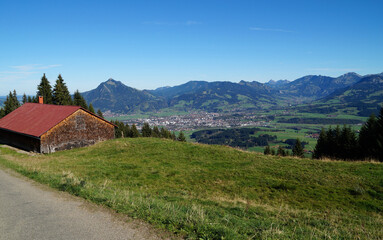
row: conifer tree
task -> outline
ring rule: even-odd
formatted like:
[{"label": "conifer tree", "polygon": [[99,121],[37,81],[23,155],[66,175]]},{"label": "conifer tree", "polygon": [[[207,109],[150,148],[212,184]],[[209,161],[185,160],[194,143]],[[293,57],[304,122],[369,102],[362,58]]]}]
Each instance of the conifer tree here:
[{"label": "conifer tree", "polygon": [[89,105],[89,108],[88,108],[90,112],[95,114],[95,111],[93,106],[91,102]]},{"label": "conifer tree", "polygon": [[26,95],[24,92],[22,99],[22,103],[25,104],[28,100]]},{"label": "conifer tree", "polygon": [[37,88],[38,89],[37,94],[37,100],[39,96],[42,96],[43,98],[43,102],[46,104],[53,104],[52,88],[49,81],[48,80],[45,75],[45,73],[44,73],[40,83]]},{"label": "conifer tree", "polygon": [[162,138],[171,139],[171,134],[168,130],[163,127],[161,127],[160,132],[161,139]]},{"label": "conifer tree", "polygon": [[285,150],[282,146],[279,146],[277,151],[277,155],[282,156],[287,156],[287,154]]},{"label": "conifer tree", "polygon": [[152,131],[152,135],[150,136],[158,138],[162,136],[161,135],[159,128],[156,126],[154,126]]},{"label": "conifer tree", "polygon": [[134,124],[132,124],[131,129],[132,134],[131,132],[132,139],[133,138],[141,137],[140,136],[140,134],[138,130],[137,129],[136,125]]},{"label": "conifer tree", "polygon": [[173,132],[171,134],[171,139],[175,141],[177,140],[176,134]]},{"label": "conifer tree", "polygon": [[327,142],[326,135],[327,137],[326,132],[324,128],[322,128],[313,153],[312,157],[318,159],[322,158],[326,156],[326,140]]},{"label": "conifer tree", "polygon": [[362,158],[366,158],[371,159],[376,158],[377,153],[378,149],[378,142],[377,140],[378,136],[377,119],[374,114],[372,114],[367,121],[361,128],[359,134],[358,142],[360,151],[360,155],[358,155]]},{"label": "conifer tree", "polygon": [[60,73],[53,89],[53,103],[57,105],[72,105],[72,99],[70,95],[70,93],[61,75]]},{"label": "conifer tree", "polygon": [[266,155],[270,155],[271,153],[271,149],[269,145],[267,145],[264,150],[264,154]]},{"label": "conifer tree", "polygon": [[377,156],[377,160],[378,158],[380,162],[383,162],[383,106],[380,110],[380,113],[377,119],[377,143],[378,147]]},{"label": "conifer tree", "polygon": [[99,109],[98,108],[97,114],[99,117],[104,118],[102,111]]},{"label": "conifer tree", "polygon": [[129,124],[126,124],[125,127],[125,137],[132,138],[132,132],[130,127]]},{"label": "conifer tree", "polygon": [[304,157],[304,153],[303,148],[301,142],[299,138],[298,139],[297,137],[296,142],[292,150],[292,155],[295,156],[303,158]]},{"label": "conifer tree", "polygon": [[31,96],[28,96],[27,101],[27,102],[32,103],[33,102]]},{"label": "conifer tree", "polygon": [[88,106],[85,100],[78,90],[76,90],[74,94],[73,100],[73,104],[76,106],[80,106],[85,109],[88,110]]},{"label": "conifer tree", "polygon": [[274,148],[272,148],[271,151],[271,155],[276,155],[276,152]]},{"label": "conifer tree", "polygon": [[3,111],[2,115],[4,116],[10,113],[19,107],[20,107],[20,103],[17,98],[16,90],[14,90],[13,93],[11,91],[9,94],[6,98],[6,101],[4,103]]},{"label": "conifer tree", "polygon": [[178,136],[178,139],[177,140],[181,142],[186,142],[186,139],[183,132],[181,131]]},{"label": "conifer tree", "polygon": [[142,136],[145,137],[151,137],[152,135],[152,130],[147,122],[146,121],[143,125],[143,126],[141,130]]},{"label": "conifer tree", "polygon": [[341,132],[340,141],[338,144],[339,147],[338,152],[338,157],[344,160],[349,159],[349,160],[356,159],[358,151],[357,150],[357,142],[355,133],[352,131],[351,127],[349,127],[345,125],[342,130]]}]

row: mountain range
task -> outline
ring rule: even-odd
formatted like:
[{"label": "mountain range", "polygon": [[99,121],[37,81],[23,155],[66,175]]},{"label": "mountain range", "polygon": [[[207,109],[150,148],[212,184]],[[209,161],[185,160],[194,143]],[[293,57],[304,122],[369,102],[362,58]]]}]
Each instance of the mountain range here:
[{"label": "mountain range", "polygon": [[[266,83],[242,81],[238,83],[223,81],[210,82],[204,81],[192,81],[173,87],[163,87],[152,90],[140,90],[124,85],[122,82],[110,79],[102,83],[95,89],[82,93],[88,103],[92,103],[95,108],[116,113],[131,113],[159,111],[165,109],[171,109],[177,111],[201,110],[215,112],[234,110],[254,110],[298,104],[316,105],[312,108],[313,112],[319,111],[327,105],[334,104],[338,107],[356,107],[361,115],[366,115],[369,110],[379,108],[383,102],[383,86],[382,81],[383,73],[379,74],[362,76],[356,73],[348,73],[335,78],[318,75],[310,75],[299,78],[291,82],[287,80],[271,81]],[[308,106],[306,110],[311,110]]]}]

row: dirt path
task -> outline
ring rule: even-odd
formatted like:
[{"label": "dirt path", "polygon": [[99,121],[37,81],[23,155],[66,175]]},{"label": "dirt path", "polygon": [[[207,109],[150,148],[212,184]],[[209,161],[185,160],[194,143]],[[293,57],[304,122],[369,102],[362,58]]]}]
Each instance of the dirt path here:
[{"label": "dirt path", "polygon": [[134,220],[130,220],[101,207],[87,202],[79,198],[74,197],[66,193],[56,191],[27,179],[15,173],[0,168],[0,239],[37,239],[41,240],[48,239],[82,239],[80,240],[95,239],[105,240],[108,239],[163,239],[169,236],[151,228],[150,225]]}]

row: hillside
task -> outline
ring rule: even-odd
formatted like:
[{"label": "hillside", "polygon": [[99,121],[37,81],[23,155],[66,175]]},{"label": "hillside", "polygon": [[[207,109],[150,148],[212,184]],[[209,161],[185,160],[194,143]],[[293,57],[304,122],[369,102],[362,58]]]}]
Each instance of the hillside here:
[{"label": "hillside", "polygon": [[216,82],[198,81],[191,81],[177,86],[169,87],[163,87],[152,90],[139,90],[129,87],[118,81],[111,79],[102,83],[95,89],[83,93],[84,98],[96,108],[117,113],[127,113],[150,112],[157,111],[165,109],[177,111],[190,111],[201,110],[211,112],[216,112],[236,110],[256,110],[274,107],[283,107],[288,104],[307,103],[326,97],[335,92],[350,86],[358,82],[363,77],[355,73],[348,73],[336,78],[324,76],[308,75],[290,82],[286,80],[272,81],[265,83],[242,81],[238,83],[217,81]]},{"label": "hillside", "polygon": [[281,85],[277,88],[282,96],[286,96],[293,97],[297,99],[301,98],[307,101],[319,99],[329,95],[335,91],[349,86],[359,81],[361,76],[355,73],[348,73],[343,75],[336,78],[325,76],[317,75],[313,75],[305,76],[289,83]]},{"label": "hillside", "polygon": [[255,108],[259,108],[276,104],[269,88],[260,83],[249,83],[242,81],[240,83],[222,82],[191,81],[189,82],[178,86],[158,89],[150,91],[150,93],[159,97],[163,97],[167,99],[169,106],[179,110],[191,110],[218,111],[235,108],[248,109]]},{"label": "hillside", "polygon": [[336,108],[341,109],[349,108],[352,109],[356,109],[359,115],[364,116],[369,116],[372,112],[377,113],[383,104],[383,76],[379,75],[368,75],[355,84],[343,89],[341,89],[318,101],[318,105],[330,105]]},{"label": "hillside", "polygon": [[127,86],[120,82],[113,79],[108,79],[107,81],[102,83],[95,89],[82,93],[83,96],[88,103],[92,103],[95,109],[99,109],[102,111],[111,111],[117,113],[143,112],[154,111],[166,107],[167,105],[164,99],[158,98],[144,91],[141,91]]},{"label": "hillside", "polygon": [[314,239],[383,239],[383,164],[363,162],[336,162],[268,156],[240,151],[227,147],[202,145],[150,138],[138,138],[136,139],[119,139],[100,143],[90,147],[44,155],[28,156],[0,146],[0,165],[12,168],[25,175],[56,188],[64,190],[133,217],[142,219],[155,225],[191,239],[250,239],[305,239],[309,236]]}]

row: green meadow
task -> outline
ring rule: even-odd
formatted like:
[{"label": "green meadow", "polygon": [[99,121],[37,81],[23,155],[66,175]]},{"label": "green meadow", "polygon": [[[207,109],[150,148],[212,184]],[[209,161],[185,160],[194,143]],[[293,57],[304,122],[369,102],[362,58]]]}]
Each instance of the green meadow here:
[{"label": "green meadow", "polygon": [[10,168],[39,182],[47,184],[52,187],[84,198],[95,203],[109,207],[119,213],[143,220],[186,239],[383,239],[383,164],[371,162],[355,162],[329,161],[272,156],[242,151],[228,147],[177,142],[152,138],[137,138],[135,139],[118,139],[104,142],[88,147],[59,152],[47,155],[30,155],[19,153],[8,148],[0,147],[0,165]]}]

